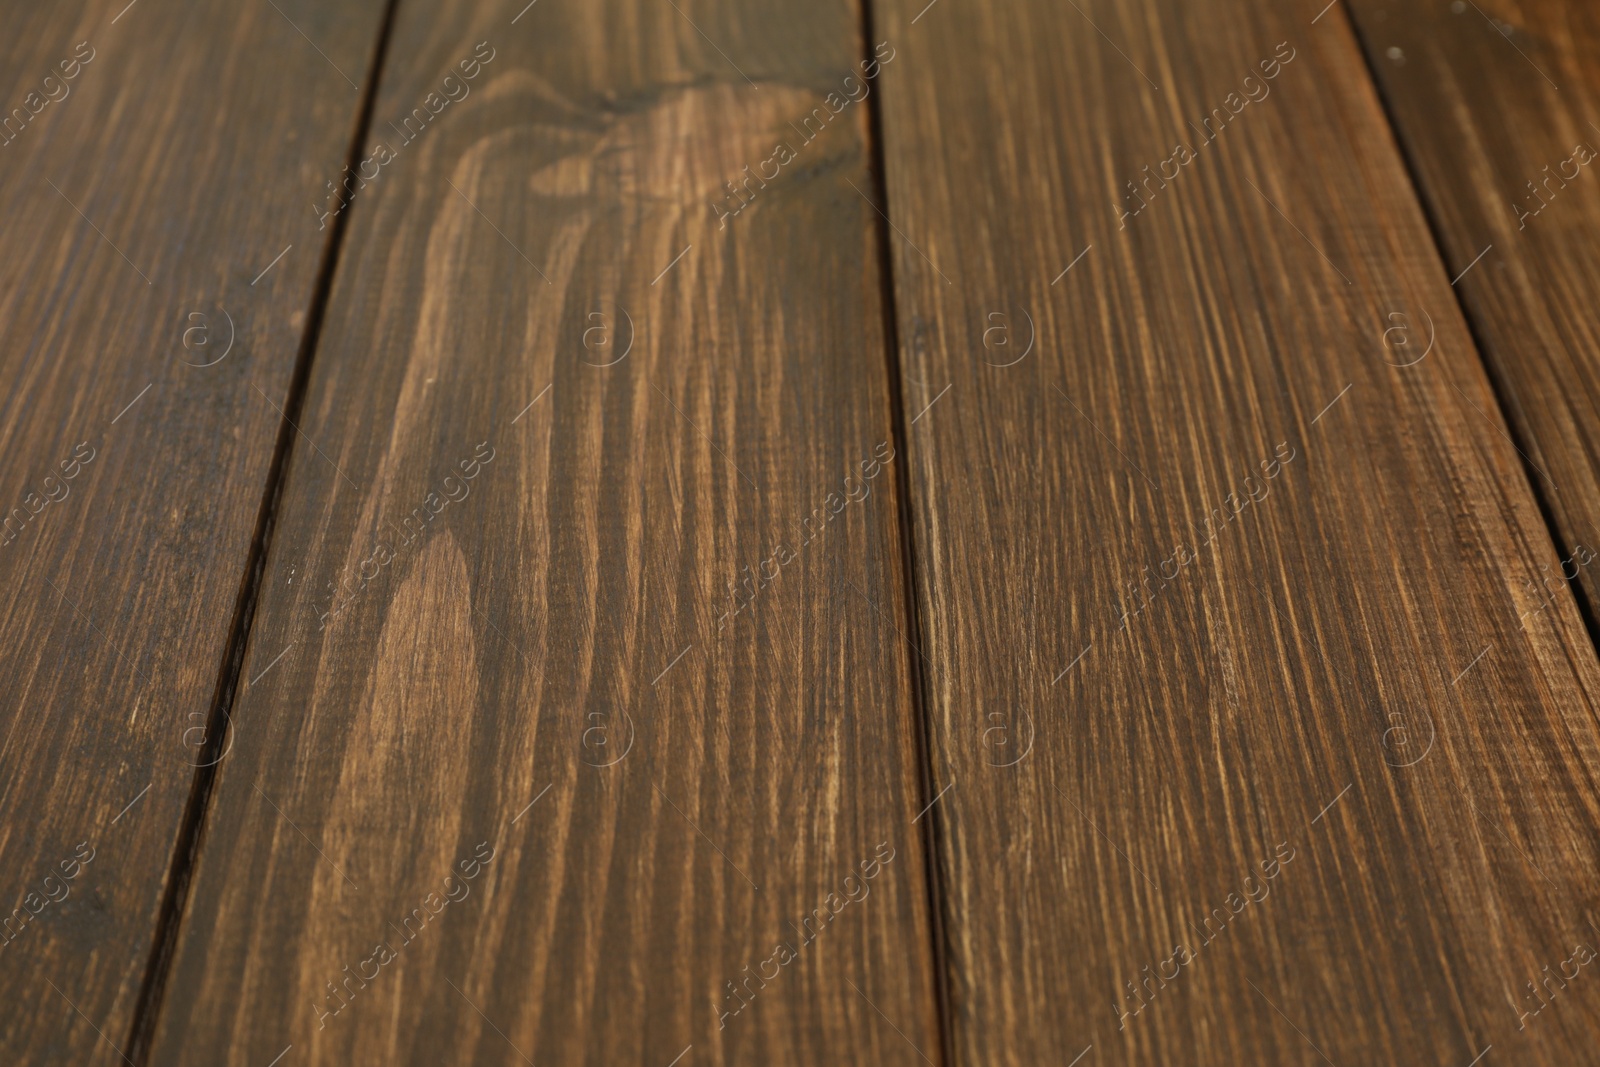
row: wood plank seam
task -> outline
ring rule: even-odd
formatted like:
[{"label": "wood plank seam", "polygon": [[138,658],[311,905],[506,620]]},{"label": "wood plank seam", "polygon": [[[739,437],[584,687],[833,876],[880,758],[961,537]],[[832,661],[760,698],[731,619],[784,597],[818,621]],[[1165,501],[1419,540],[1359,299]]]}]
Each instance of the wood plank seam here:
[{"label": "wood plank seam", "polygon": [[[174,847],[150,955],[134,1007],[132,1025],[126,1044],[133,1065],[147,1067],[190,883],[204,840],[205,822],[215,778],[229,732],[229,716],[238,687],[287,464],[296,433],[295,422],[303,402],[349,216],[339,214],[325,243],[289,388],[232,619],[223,662],[219,666],[216,693],[188,799]],[[383,63],[399,0],[389,0],[374,43],[371,64],[346,155],[352,167],[357,163],[373,115]]]},{"label": "wood plank seam", "polygon": [[[35,113],[0,169],[5,218],[4,377],[10,385],[0,426],[7,453],[51,466],[35,472],[12,464],[7,496],[18,497],[32,521],[0,553],[12,575],[2,676],[11,694],[4,750],[9,818],[0,828],[7,869],[59,868],[60,849],[80,840],[97,848],[95,862],[14,951],[0,1039],[4,1062],[99,1062],[128,1046],[205,734],[214,709],[281,422],[316,283],[324,240],[297,237],[290,256],[283,231],[304,229],[303,203],[317,172],[343,161],[362,96],[327,74],[325,54],[352,71],[368,64],[387,0],[352,0],[333,13],[279,0],[326,51],[320,55],[267,3],[203,10],[168,1],[79,0],[13,12],[2,46],[7,100]],[[25,94],[41,61],[63,55],[74,40],[86,74],[65,60],[41,87],[60,108]],[[11,924],[43,905],[26,894]]]},{"label": "wood plank seam", "polygon": [[[884,206],[874,217],[886,370],[889,381],[890,424],[895,444],[894,467],[903,572],[906,638],[914,657],[908,654],[912,706],[918,720],[917,739],[920,788],[925,802],[913,820],[913,826],[927,816],[922,835],[928,905],[927,917],[934,971],[933,979],[939,1036],[939,1063],[952,1066],[956,1063],[955,1043],[944,915],[948,893],[942,880],[941,821],[937,803],[955,783],[939,788],[934,780],[935,726],[928,703],[920,617],[919,575],[914,532],[916,518],[911,503],[912,483],[909,464],[909,438],[902,375],[895,267],[890,241],[889,196],[883,134],[882,85],[867,101],[869,162],[874,194]],[[859,0],[862,22],[862,52],[873,55],[875,36],[872,0]]]},{"label": "wood plank seam", "polygon": [[[1452,291],[1493,394],[1499,416],[1511,438],[1535,502],[1546,527],[1558,559],[1567,562],[1561,529],[1549,491],[1553,484],[1535,464],[1528,453],[1537,446],[1525,438],[1521,421],[1514,416],[1510,390],[1497,361],[1488,357],[1491,347],[1479,316],[1455,285],[1478,261],[1474,260],[1451,281]],[[1409,141],[1398,135],[1399,117],[1384,80],[1372,66],[1373,43],[1348,7],[1342,12],[1359,47],[1372,87],[1383,110],[1412,192],[1427,225],[1440,263],[1449,263],[1449,248],[1443,238],[1442,224],[1432,198],[1423,194],[1423,179]],[[1600,655],[1600,625],[1595,604],[1575,578],[1569,579],[1572,595],[1592,644]]]}]

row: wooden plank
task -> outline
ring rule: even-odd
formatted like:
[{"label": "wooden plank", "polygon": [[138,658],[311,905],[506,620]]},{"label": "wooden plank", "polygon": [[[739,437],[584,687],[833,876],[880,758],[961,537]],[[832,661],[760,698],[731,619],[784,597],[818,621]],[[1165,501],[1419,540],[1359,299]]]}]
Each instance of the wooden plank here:
[{"label": "wooden plank", "polygon": [[[867,116],[859,102],[824,111],[808,141],[797,131],[861,60],[859,11],[847,3],[606,2],[473,3],[401,5],[375,111],[372,181],[357,193],[272,547],[229,758],[223,763],[151,1061],[164,1064],[369,1063],[917,1063],[938,1052],[916,748],[908,650],[892,636],[905,621],[883,310],[868,189]],[[722,185],[762,170],[737,214]]]},{"label": "wooden plank", "polygon": [[[1561,600],[1524,631],[1528,584],[1554,552],[1347,24],[1311,3],[1211,0],[1195,4],[1017,3],[1000,13],[960,1],[884,0],[874,14],[900,54],[881,86],[919,594],[934,749],[939,824],[956,1056],[959,1063],[1468,1064],[1580,1062],[1595,1044],[1599,988],[1555,978],[1542,1002],[1524,985],[1579,966],[1573,946],[1595,944],[1593,893],[1597,853],[1596,655],[1573,602]],[[1389,316],[1429,313],[1437,335],[1431,358],[1398,368]]]},{"label": "wooden plank", "polygon": [[113,1063],[127,1050],[172,862],[225,661],[297,355],[329,235],[309,205],[346,158],[361,96],[332,65],[359,80],[371,60],[384,5],[365,1],[334,12],[301,0],[251,1],[206,9],[169,0],[12,5],[0,47],[0,377],[8,387],[0,417],[4,527],[0,537],[0,675],[5,693],[0,761],[0,868],[6,875],[0,978],[0,1059],[7,1063]]},{"label": "wooden plank", "polygon": [[1600,156],[1600,71],[1591,59],[1600,40],[1600,14],[1592,5],[1545,0],[1505,9],[1464,3],[1395,6],[1360,0],[1349,7],[1444,250],[1446,263],[1475,330],[1538,491],[1557,526],[1559,560],[1530,578],[1541,593],[1528,621],[1537,623],[1541,605],[1576,584],[1588,607],[1591,632],[1600,602],[1600,449],[1600,339],[1594,311],[1600,303],[1600,261],[1593,246],[1600,229],[1600,183],[1591,166]]}]

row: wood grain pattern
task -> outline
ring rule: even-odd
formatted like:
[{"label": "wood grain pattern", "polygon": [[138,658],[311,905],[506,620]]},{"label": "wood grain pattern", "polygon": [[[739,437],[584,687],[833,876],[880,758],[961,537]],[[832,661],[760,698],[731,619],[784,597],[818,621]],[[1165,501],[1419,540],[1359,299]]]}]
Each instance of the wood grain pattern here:
[{"label": "wood grain pattern", "polygon": [[[389,157],[357,193],[274,536],[229,755],[220,772],[151,1061],[162,1064],[461,1063],[918,1063],[938,1050],[916,746],[903,596],[880,281],[868,177],[865,109],[824,103],[863,57],[858,11],[846,3],[545,3],[525,8],[485,2],[401,5],[375,111],[371,148]],[[765,184],[742,185],[782,140],[794,149]],[[720,219],[729,180],[740,181],[748,207]]]},{"label": "wood grain pattern", "polygon": [[1542,603],[1573,592],[1586,598],[1591,622],[1600,610],[1600,337],[1594,312],[1600,304],[1600,176],[1594,173],[1600,150],[1600,73],[1592,59],[1600,42],[1600,15],[1592,5],[1544,0],[1507,7],[1436,4],[1398,4],[1361,0],[1349,6],[1437,232],[1455,287],[1463,300],[1540,493],[1553,514],[1560,560],[1533,579]]},{"label": "wood grain pattern", "polygon": [[[1600,1036],[1599,986],[1573,948],[1597,943],[1594,870],[1600,845],[1595,651],[1570,598],[1522,630],[1527,581],[1556,557],[1347,24],[1311,3],[963,3],[884,0],[874,16],[901,53],[881,86],[904,396],[936,787],[952,786],[937,817],[958,1063],[1467,1064],[1493,1044],[1488,1063],[1583,1062]],[[1405,368],[1384,341],[1391,315],[1427,312],[1438,334],[1432,357]],[[1527,990],[1563,967],[1581,975],[1538,1000]]]},{"label": "wood grain pattern", "polygon": [[0,867],[5,873],[0,979],[0,1061],[17,1064],[122,1062],[151,951],[164,888],[217,690],[300,342],[327,237],[308,205],[346,156],[361,96],[331,65],[364,76],[384,9],[379,2],[345,3],[338,13],[298,0],[201,7],[165,0],[7,5],[0,58],[0,350],[3,531],[0,535],[0,680],[7,698],[0,714]]}]

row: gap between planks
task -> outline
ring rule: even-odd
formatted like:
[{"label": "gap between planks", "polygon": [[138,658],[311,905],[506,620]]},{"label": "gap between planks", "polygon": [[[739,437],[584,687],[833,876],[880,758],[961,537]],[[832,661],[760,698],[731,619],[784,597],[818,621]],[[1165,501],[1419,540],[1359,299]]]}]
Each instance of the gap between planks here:
[{"label": "gap between planks", "polygon": [[[295,437],[294,422],[302,407],[350,213],[342,211],[333,221],[317,271],[304,330],[296,358],[230,628],[202,750],[174,846],[148,960],[138,993],[127,1044],[130,1062],[137,1067],[148,1066],[190,884],[202,843],[222,745],[231,722],[230,714],[239,685],[271,540],[276,510]],[[399,0],[388,0],[380,24],[346,156],[349,169],[356,169],[373,117],[379,83]]]}]

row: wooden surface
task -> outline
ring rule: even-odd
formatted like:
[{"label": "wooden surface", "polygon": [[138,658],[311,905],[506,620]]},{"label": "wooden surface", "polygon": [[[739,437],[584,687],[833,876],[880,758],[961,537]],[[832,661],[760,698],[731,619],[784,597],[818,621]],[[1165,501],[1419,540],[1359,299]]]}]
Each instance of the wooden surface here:
[{"label": "wooden surface", "polygon": [[[1002,16],[962,3],[885,3],[881,32],[902,50],[881,91],[907,419],[936,787],[955,786],[938,809],[956,1060],[966,1063],[1328,1063],[1466,1064],[1493,1043],[1490,1062],[1580,1063],[1596,1038],[1594,992],[1577,987],[1518,1031],[1517,994],[1597,934],[1591,926],[1597,839],[1594,650],[1570,598],[1523,632],[1524,584],[1554,553],[1385,123],[1349,25],[1309,7],[1217,0],[1199,5],[1011,5]],[[1439,334],[1433,358],[1406,369],[1385,365],[1387,315],[1427,309]],[[1192,148],[1140,202],[1123,187],[1182,143]],[[1192,129],[1212,107],[1228,107],[1214,141]],[[1244,78],[1276,55],[1275,78]]]},{"label": "wooden surface", "polygon": [[1570,0],[1464,4],[928,0],[248,3],[223,12],[121,0],[47,11],[13,5],[0,51],[0,168],[4,490],[19,508],[0,537],[7,702],[0,856],[14,880],[0,1062],[155,1065],[456,1064],[1570,1064],[1600,1040],[1598,702],[1593,563],[1556,578],[1599,544],[1589,165],[1525,219],[1510,207],[1522,184],[1589,144],[1596,22]]},{"label": "wooden surface", "polygon": [[[1394,119],[1396,135],[1410,158],[1446,260],[1495,381],[1536,490],[1553,515],[1559,560],[1532,578],[1540,604],[1576,595],[1585,597],[1592,632],[1600,602],[1600,337],[1594,313],[1600,302],[1600,177],[1593,173],[1600,154],[1600,70],[1592,60],[1600,41],[1600,16],[1592,5],[1551,2],[1521,3],[1513,10],[1356,0],[1348,7]],[[1537,625],[1546,611],[1536,606],[1525,623]]]},{"label": "wooden surface", "polygon": [[[683,1063],[918,1063],[938,1046],[923,856],[913,817],[922,805],[907,648],[893,637],[905,620],[888,388],[872,207],[864,109],[841,112],[745,210],[722,224],[711,208],[722,181],[759,162],[858,62],[860,25],[848,4],[678,5],[619,0],[599,6],[541,3],[521,16],[497,3],[401,6],[370,136],[397,154],[353,201],[351,228],[300,425],[312,447],[294,451],[248,655],[234,752],[223,764],[151,1062],[262,1065],[292,1046],[283,1063],[667,1063],[687,1049]],[[441,88],[453,65],[472,55],[492,57],[411,143],[400,143],[400,116]],[[403,923],[480,845],[494,856],[422,930]],[[776,577],[730,618],[729,588],[748,567]],[[403,525],[432,495],[437,517]]]},{"label": "wooden surface", "polygon": [[[0,1061],[10,1064],[123,1062],[158,928],[164,887],[207,736],[280,425],[327,238],[308,205],[346,156],[360,98],[329,61],[361,80],[371,59],[383,6],[350,2],[334,17],[317,4],[280,0],[206,9],[164,0],[7,6],[0,44],[0,99],[11,118],[0,147],[0,379],[6,386],[0,415],[1,491],[10,524],[0,536],[0,680],[7,698],[0,710],[0,851],[8,923],[0,956]],[[287,21],[316,39],[325,59]]]}]

